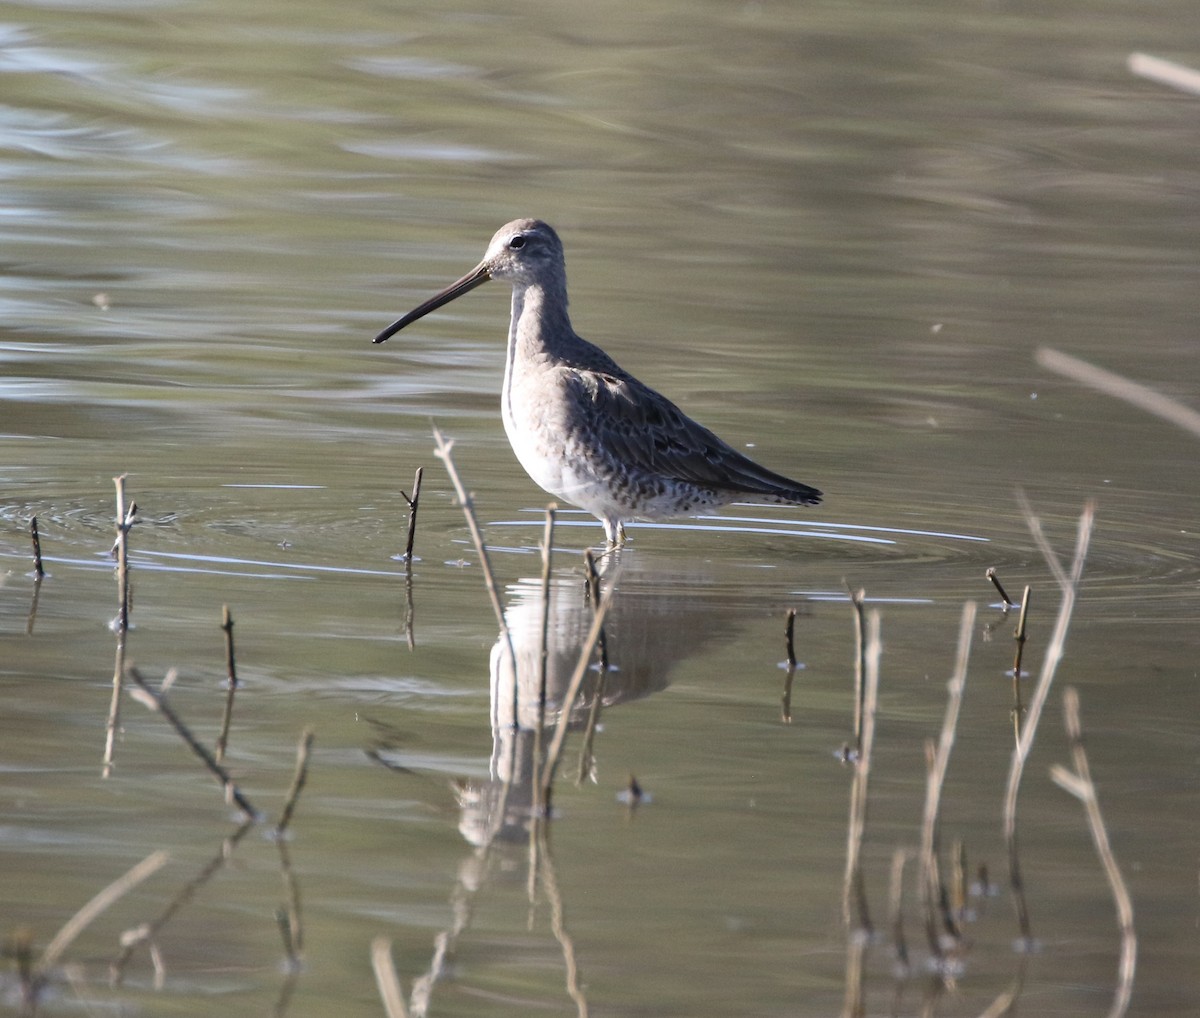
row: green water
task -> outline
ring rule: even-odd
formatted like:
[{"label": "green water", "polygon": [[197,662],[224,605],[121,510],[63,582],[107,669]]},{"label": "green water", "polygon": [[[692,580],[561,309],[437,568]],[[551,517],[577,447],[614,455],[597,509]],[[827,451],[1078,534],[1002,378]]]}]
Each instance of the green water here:
[{"label": "green water", "polygon": [[[1200,999],[1196,960],[1196,439],[1036,366],[1034,351],[1054,346],[1198,406],[1195,100],[1129,76],[1132,49],[1197,64],[1191,7],[754,4],[239,5],[113,2],[5,4],[0,11],[0,736],[0,932],[42,946],[97,891],[157,849],[170,861],[94,921],[52,970],[39,1014],[109,1007],[152,1014],[381,1015],[368,948],[386,936],[414,1014],[828,1015],[843,1008],[848,957],[841,894],[851,771],[836,758],[851,733],[853,634],[847,584],[883,614],[881,694],[863,872],[878,937],[866,951],[867,1013],[978,1015],[1024,971],[1016,1010],[1023,1015],[1105,1014],[1115,992],[1118,940],[1114,908],[1079,806],[1048,777],[1069,760],[1059,687],[1079,688],[1090,759],[1114,851],[1132,893],[1140,953],[1130,1015],[1193,1015]],[[505,770],[531,751],[502,724],[512,702],[477,558],[431,438],[431,421],[447,433],[484,527],[522,661],[537,660],[542,495],[521,472],[504,439],[497,406],[509,296],[500,283],[473,293],[377,348],[378,329],[475,264],[494,229],[520,214],[548,219],[566,244],[575,328],[734,444],[827,493],[817,510],[736,507],[711,520],[632,530],[609,625],[612,671],[595,746],[595,781],[576,785],[581,732],[568,739],[551,830],[532,882],[519,810],[504,824],[485,808]],[[980,602],[962,714],[942,803],[942,853],[961,840],[971,873],[985,864],[997,895],[977,899],[952,988],[929,973],[913,864],[906,868],[902,908],[914,972],[896,981],[886,899],[893,850],[919,844],[927,740],[938,736],[963,600]],[[983,572],[994,565],[1010,594],[1034,586],[1025,668],[1038,672],[1058,591],[1018,506],[1025,492],[1058,554],[1069,559],[1081,506],[1094,498],[1098,517],[1066,650],[1022,787],[1019,842],[1037,950],[1021,959],[1006,879],[1000,805],[1012,744],[1012,628]],[[210,745],[226,698],[221,606],[232,609],[240,679],[227,766],[264,821],[227,847],[238,823],[215,783],[161,718],[126,696],[112,777],[100,777],[114,660],[113,484],[122,473],[137,505],[129,660],[154,681],[177,668],[170,702]],[[564,513],[555,541],[551,676],[564,684],[591,616],[582,598],[581,553],[602,531]],[[296,743],[308,725],[316,740],[285,853],[267,836],[292,779]],[[417,465],[426,468],[415,565],[404,583],[404,500]],[[786,611],[798,611],[790,725],[781,720]],[[153,936],[110,981],[122,933],[171,912]],[[299,968],[289,972],[276,911],[299,903]],[[36,514],[50,577],[35,588],[26,528]],[[617,798],[633,774],[650,798],[632,811]],[[11,960],[0,987],[15,1012],[21,992]]]}]

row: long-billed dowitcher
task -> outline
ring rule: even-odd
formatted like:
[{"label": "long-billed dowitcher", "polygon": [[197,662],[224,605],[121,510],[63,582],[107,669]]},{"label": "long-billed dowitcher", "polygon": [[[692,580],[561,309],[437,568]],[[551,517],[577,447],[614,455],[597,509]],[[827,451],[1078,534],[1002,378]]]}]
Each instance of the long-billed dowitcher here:
[{"label": "long-billed dowitcher", "polygon": [[519,218],[495,233],[480,264],[382,331],[373,342],[384,342],[406,326],[492,278],[507,281],[514,288],[502,396],[502,419],[513,450],[530,477],[546,491],[595,515],[603,524],[609,547],[624,543],[626,521],[669,517],[720,506],[748,497],[773,503],[817,504],[823,493],[758,465],[686,415],[669,400],[621,368],[602,350],[578,336],[569,321],[564,252],[556,231],[540,220]]}]

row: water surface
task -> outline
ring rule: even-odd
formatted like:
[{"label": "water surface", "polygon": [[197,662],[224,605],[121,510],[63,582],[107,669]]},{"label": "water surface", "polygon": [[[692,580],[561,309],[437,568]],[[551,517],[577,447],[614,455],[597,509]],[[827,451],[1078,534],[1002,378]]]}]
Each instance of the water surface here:
[{"label": "water surface", "polygon": [[[0,17],[0,311],[0,502],[4,934],[26,929],[39,949],[91,895],[155,849],[169,864],[95,921],[56,968],[43,1013],[107,1004],[159,1013],[381,1014],[367,948],[386,935],[415,1011],[433,1014],[829,1014],[843,1007],[848,941],[841,910],[850,771],[836,756],[851,735],[852,586],[881,611],[885,648],[864,874],[879,937],[867,951],[867,1010],[978,1015],[1023,972],[1021,1013],[1104,1014],[1116,983],[1117,922],[1080,809],[1047,775],[1069,756],[1055,689],[1021,792],[1021,845],[1037,950],[1022,958],[1005,882],[1000,804],[1011,748],[1012,625],[983,573],[994,565],[1011,594],[1034,587],[1026,668],[1038,671],[1058,597],[1015,494],[1025,491],[1057,553],[1068,559],[1083,502],[1096,500],[1097,522],[1059,680],[1080,689],[1091,763],[1116,856],[1132,891],[1140,952],[1132,1015],[1196,1013],[1196,439],[1039,368],[1032,354],[1047,344],[1198,405],[1195,100],[1128,76],[1131,49],[1197,63],[1191,7],[735,4],[405,6],[114,2],[6,4]],[[487,791],[526,747],[502,722],[511,707],[479,564],[431,441],[431,421],[448,434],[486,530],[514,633],[538,634],[542,496],[510,455],[497,412],[508,292],[487,286],[377,348],[377,329],[476,263],[491,232],[518,214],[550,220],[566,243],[575,327],[734,444],[828,494],[816,510],[734,507],[715,519],[633,530],[610,622],[614,677],[594,745],[594,780],[575,785],[582,734],[571,735],[532,905],[521,814],[497,824]],[[261,824],[242,834],[212,781],[160,718],[127,699],[113,777],[99,776],[113,665],[112,478],[122,473],[138,506],[130,660],[155,680],[178,668],[171,702],[211,743],[225,698],[221,606],[233,610],[240,678],[228,764],[254,806],[276,820],[303,728],[316,730],[311,772],[282,855]],[[914,974],[896,983],[885,899],[893,849],[919,843],[926,741],[938,735],[963,600],[980,602],[966,695],[944,799],[941,845],[988,869],[997,896],[977,898],[952,992],[928,974],[910,862],[903,905]],[[557,529],[551,625],[558,682],[590,620],[579,567],[600,528],[565,512]],[[155,937],[161,969],[141,945],[110,987],[120,933],[164,914],[180,900]],[[404,501],[416,466],[426,467],[416,564],[403,579]],[[289,974],[275,910],[300,901],[302,967]],[[781,719],[784,616],[798,611],[790,725]],[[36,514],[50,577],[35,589],[25,532]],[[633,773],[650,797],[632,812],[617,799]]]}]

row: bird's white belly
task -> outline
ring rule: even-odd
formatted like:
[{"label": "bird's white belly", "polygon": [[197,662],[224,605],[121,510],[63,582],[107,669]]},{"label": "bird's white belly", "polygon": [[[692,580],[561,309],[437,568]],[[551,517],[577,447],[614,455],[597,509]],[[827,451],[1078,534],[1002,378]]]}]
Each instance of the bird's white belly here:
[{"label": "bird's white belly", "polygon": [[522,466],[534,482],[556,498],[597,514],[609,505],[612,498],[611,485],[604,482],[589,466],[588,462],[565,442],[545,430],[518,427],[506,414],[505,421],[506,431],[513,450]]},{"label": "bird's white belly", "polygon": [[714,492],[703,492],[650,484],[632,485],[617,479],[610,471],[602,474],[595,468],[596,458],[545,429],[527,430],[512,427],[506,416],[506,431],[515,454],[528,475],[544,490],[557,499],[580,508],[604,520],[662,519],[727,502]]}]

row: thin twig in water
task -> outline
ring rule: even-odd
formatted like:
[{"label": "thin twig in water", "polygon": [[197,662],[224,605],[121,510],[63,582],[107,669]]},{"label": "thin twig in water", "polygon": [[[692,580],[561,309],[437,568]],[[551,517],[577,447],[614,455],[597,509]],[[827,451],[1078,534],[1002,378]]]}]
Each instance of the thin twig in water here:
[{"label": "thin twig in water", "polygon": [[100,892],[71,918],[59,931],[42,953],[36,967],[42,973],[55,965],[72,942],[103,912],[133,888],[158,870],[168,861],[169,855],[166,851],[157,851],[148,856]]},{"label": "thin twig in water", "polygon": [[584,552],[585,574],[585,586],[589,603],[593,608],[599,603],[600,595],[600,579],[596,564],[595,552],[590,548],[586,548]]},{"label": "thin twig in water", "polygon": [[413,550],[421,485],[423,474],[423,467],[418,467],[415,472],[413,487],[413,492],[411,498],[401,490],[401,494],[407,504],[409,510],[405,556],[406,569],[410,568],[413,560]]},{"label": "thin twig in water", "polygon": [[127,630],[118,630],[115,654],[112,693],[105,731],[105,743],[102,766],[102,777],[107,778],[111,776],[114,766],[116,736],[120,728],[120,709],[126,665],[126,648]]},{"label": "thin twig in water", "polygon": [[113,478],[116,491],[116,538],[112,551],[117,560],[118,566],[119,608],[117,623],[118,628],[123,631],[128,629],[128,611],[129,607],[127,546],[129,533],[137,507],[135,503],[126,508],[125,497],[125,486],[126,474]]},{"label": "thin twig in water", "polygon": [[[186,743],[222,785],[227,795],[242,811],[248,818],[257,820],[258,814],[242,794],[227,771],[195,737],[171,707],[164,693],[153,690],[136,668],[130,666],[125,672],[139,688],[133,695],[149,708],[162,714]],[[164,681],[164,685],[169,685],[175,675],[171,672]]]},{"label": "thin twig in water", "polygon": [[462,483],[452,457],[453,440],[446,440],[438,428],[434,425],[435,454],[445,464],[467,523],[483,571],[485,586],[513,667],[514,683],[514,708],[512,726],[517,728],[518,718],[517,687],[518,663],[511,635],[506,620],[503,606],[480,529],[474,514],[473,502]]},{"label": "thin twig in water", "polygon": [[966,916],[968,895],[967,870],[967,857],[965,843],[960,839],[956,839],[952,847],[952,877],[949,890],[949,909],[956,923],[960,921]]},{"label": "thin twig in water", "polygon": [[281,816],[276,828],[276,835],[280,836],[284,834],[291,820],[298,797],[305,785],[307,778],[308,760],[314,736],[313,728],[306,728],[303,732],[297,747],[297,755],[293,781],[288,793]]},{"label": "thin twig in water", "polygon": [[125,670],[125,648],[129,614],[128,537],[137,508],[135,503],[126,508],[125,499],[125,474],[114,478],[116,493],[116,541],[113,548],[118,564],[118,583],[119,601],[118,614],[113,624],[117,635],[117,643],[109,713],[106,724],[105,746],[103,755],[102,776],[106,778],[111,776],[114,764],[115,742],[120,723],[120,710]]},{"label": "thin twig in water", "polygon": [[371,962],[382,1001],[388,1018],[408,1018],[409,1014],[391,953],[392,943],[388,938],[379,935],[371,943]]},{"label": "thin twig in water", "polygon": [[1003,828],[1008,858],[1010,885],[1020,933],[1022,949],[1013,981],[981,1014],[980,1018],[1000,1018],[1011,1013],[1014,1003],[1023,991],[1029,956],[1034,944],[1020,865],[1016,823],[1018,796],[1024,768],[1036,734],[1037,726],[1065,646],[1066,637],[1094,523],[1095,507],[1091,502],[1086,503],[1078,522],[1075,551],[1070,576],[1066,573],[1045,538],[1040,525],[1024,495],[1017,493],[1029,527],[1051,570],[1059,581],[1061,597],[1059,610],[1025,722],[1012,754],[1003,807]]},{"label": "thin twig in water", "polygon": [[224,639],[227,675],[228,684],[231,689],[235,689],[238,685],[234,648],[233,631],[233,622],[228,604],[223,606],[221,628],[224,634]]},{"label": "thin twig in water", "polygon": [[1016,816],[1019,789],[1025,764],[1032,747],[1041,713],[1063,654],[1067,634],[1094,522],[1095,508],[1093,502],[1086,503],[1078,523],[1073,562],[1069,575],[1065,572],[1041,531],[1040,523],[1034,515],[1022,495],[1021,500],[1027,523],[1056,577],[1060,577],[1060,606],[1043,661],[1039,679],[1028,707],[1024,724],[1010,763],[1003,810],[1003,827],[1009,863],[1010,882],[1022,940],[1027,949],[1034,946],[1019,862]]},{"label": "thin twig in water", "polygon": [[1006,612],[1017,605],[1010,598],[1000,581],[995,567],[989,567],[986,571],[985,575],[990,581],[1000,595]]},{"label": "thin twig in water", "polygon": [[[881,649],[881,619],[878,611],[871,611],[862,647],[863,681],[862,725],[858,751],[855,757],[847,840],[847,858],[843,896],[843,915],[847,930],[847,953],[845,987],[842,1018],[861,1018],[865,1013],[864,981],[866,952],[870,939],[871,927],[861,866],[861,848],[866,826],[868,783],[873,744]],[[857,902],[858,929],[851,929],[851,898]]]},{"label": "thin twig in water", "polygon": [[975,601],[968,601],[964,606],[960,626],[954,670],[949,682],[946,709],[939,741],[931,757],[924,808],[918,885],[925,915],[926,932],[931,952],[939,961],[944,955],[936,924],[936,916],[940,908],[944,924],[952,937],[958,938],[957,927],[946,905],[946,897],[940,874],[938,823],[941,798],[955,736],[966,680],[973,628],[977,610]]},{"label": "thin twig in water", "polygon": [[547,758],[540,778],[535,775],[535,780],[540,780],[542,787],[541,801],[546,812],[550,809],[552,784],[561,754],[569,725],[571,707],[575,700],[591,662],[592,655],[600,638],[605,618],[613,599],[620,571],[619,566],[614,572],[594,614],[591,628],[581,647],[577,663],[561,702],[559,717],[554,737],[547,752]]},{"label": "thin twig in water", "polygon": [[404,625],[407,648],[411,651],[415,649],[415,637],[414,626],[415,610],[413,594],[413,579],[411,570],[407,568],[404,575],[405,585],[405,608]]},{"label": "thin twig in water", "polygon": [[31,538],[34,562],[34,571],[36,579],[41,581],[45,576],[45,571],[43,566],[41,549],[37,521],[37,516],[32,516],[30,522],[30,534]]},{"label": "thin twig in water", "polygon": [[865,589],[851,590],[847,587],[854,613],[855,635],[854,712],[854,743],[856,753],[861,751],[863,717],[863,699],[865,640],[865,630],[864,611]]},{"label": "thin twig in water", "polygon": [[1083,803],[1091,833],[1114,898],[1121,940],[1117,990],[1107,1018],[1121,1018],[1127,1011],[1131,996],[1136,964],[1137,945],[1132,902],[1110,844],[1083,742],[1078,693],[1074,687],[1067,687],[1063,694],[1065,723],[1070,742],[1074,767],[1073,772],[1060,765],[1051,768],[1051,778]]},{"label": "thin twig in water", "polygon": [[132,527],[139,508],[136,502],[132,502],[122,511],[124,495],[124,481],[127,475],[122,475],[119,479],[114,477],[114,482],[119,481],[118,488],[118,535],[111,548],[109,554],[115,561],[118,557],[119,547],[120,529],[122,525],[127,533]]},{"label": "thin twig in water", "polygon": [[[601,579],[597,568],[595,555],[591,547],[584,550],[585,573],[589,604],[594,609],[598,606],[601,596]],[[609,671],[609,664],[607,642],[605,631],[601,630],[598,646],[599,651],[601,682]]]},{"label": "thin twig in water", "polygon": [[[581,744],[576,782],[580,784],[595,773],[593,749],[594,739],[600,716],[609,669],[608,649],[605,629],[601,629],[597,645],[599,673]],[[584,550],[586,586],[588,603],[594,610],[600,599],[600,578],[596,569],[595,556],[591,548]]]},{"label": "thin twig in water", "polygon": [[235,695],[238,687],[234,654],[233,623],[228,604],[223,606],[221,628],[224,634],[224,639],[227,674],[227,692],[221,726],[215,746],[215,757],[218,762],[222,762],[226,751]]},{"label": "thin twig in water", "polygon": [[872,611],[866,619],[867,629],[864,646],[864,702],[862,736],[859,750],[854,759],[854,774],[851,789],[850,813],[847,830],[847,853],[843,892],[843,918],[848,930],[852,928],[853,914],[856,908],[858,920],[857,932],[866,936],[872,930],[861,867],[861,850],[866,828],[869,775],[873,743],[882,646],[881,633],[881,618],[878,611]]},{"label": "thin twig in water", "polygon": [[847,938],[847,948],[846,971],[844,979],[845,991],[841,1018],[865,1018],[865,956],[870,939],[868,935],[860,931]]},{"label": "thin twig in water", "polygon": [[1119,399],[1190,432],[1194,437],[1200,437],[1200,413],[1189,407],[1146,386],[1051,348],[1041,347],[1034,356],[1040,366],[1066,376],[1082,384]]},{"label": "thin twig in water", "polygon": [[1015,738],[1019,741],[1024,710],[1021,693],[1023,653],[1027,638],[1027,616],[1031,598],[1031,585],[1026,585],[1023,592],[1019,616],[1014,635],[1016,645],[1013,668],[1013,721]]},{"label": "thin twig in water", "polygon": [[34,581],[30,608],[26,625],[26,635],[32,636],[35,626],[42,583],[42,578],[35,578]]},{"label": "thin twig in water", "polygon": [[1150,55],[1135,52],[1128,57],[1128,69],[1134,74],[1147,79],[1191,94],[1200,95],[1200,71],[1181,64]]},{"label": "thin twig in water", "polygon": [[117,512],[115,528],[117,536],[113,548],[118,565],[119,609],[115,625],[119,632],[126,632],[129,627],[130,594],[128,568],[128,537],[137,509],[136,502],[125,508],[125,474],[115,478]]},{"label": "thin twig in water", "polygon": [[794,647],[794,633],[796,609],[788,609],[785,627],[786,662],[785,682],[782,697],[782,720],[786,723],[791,723],[792,719],[791,706],[791,696],[797,664]]},{"label": "thin twig in water", "polygon": [[910,855],[910,850],[898,846],[893,853],[889,884],[889,920],[892,931],[893,947],[898,965],[903,974],[907,974],[910,967],[903,918],[902,899],[904,867]]},{"label": "thin twig in water", "polygon": [[1047,565],[1060,589],[1066,588],[1070,582],[1060,559],[1045,536],[1040,520],[1035,514],[1028,498],[1023,490],[1017,489],[1015,496],[1034,540]]}]

